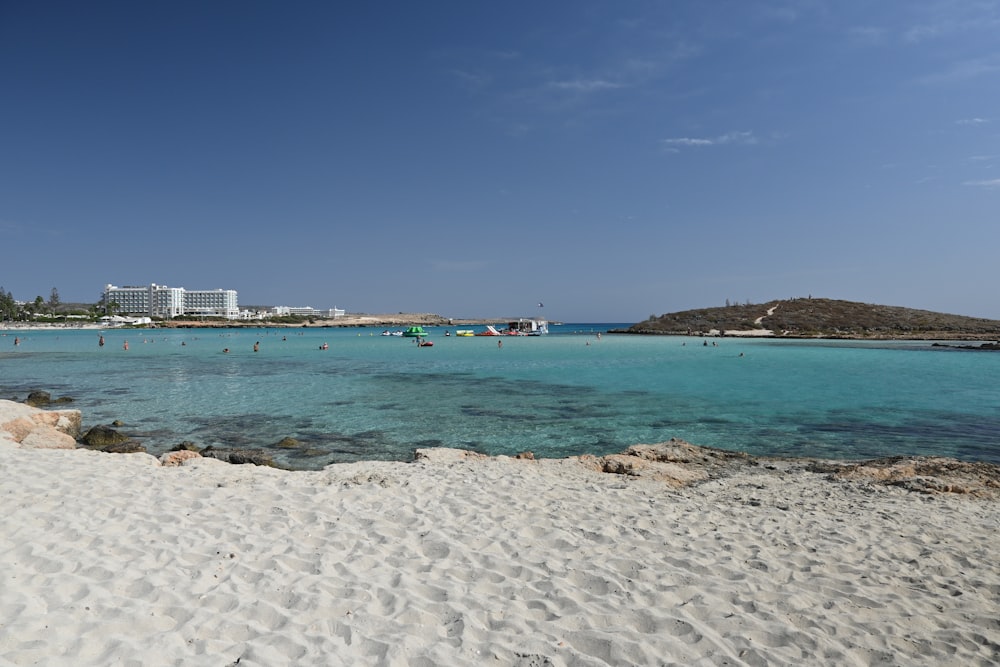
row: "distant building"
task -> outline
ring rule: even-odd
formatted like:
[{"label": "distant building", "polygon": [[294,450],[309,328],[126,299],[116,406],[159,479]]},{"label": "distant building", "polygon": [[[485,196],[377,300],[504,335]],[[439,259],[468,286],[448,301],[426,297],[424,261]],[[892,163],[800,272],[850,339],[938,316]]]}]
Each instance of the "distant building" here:
[{"label": "distant building", "polygon": [[293,315],[309,317],[336,318],[345,316],[345,309],[332,308],[325,311],[316,309],[310,306],[299,307],[277,306],[271,309],[271,314],[275,316],[286,316]]},{"label": "distant building", "polygon": [[114,316],[104,316],[99,319],[103,326],[110,327],[137,326],[149,325],[153,323],[150,317],[125,317],[116,315]]},{"label": "distant building", "polygon": [[107,310],[115,303],[115,313],[123,315],[144,315],[149,317],[170,318],[181,316],[201,316],[222,317],[228,319],[239,319],[239,313],[236,290],[187,290],[183,288],[173,288],[153,283],[147,286],[128,286],[120,287],[109,284],[104,289],[104,305]]}]

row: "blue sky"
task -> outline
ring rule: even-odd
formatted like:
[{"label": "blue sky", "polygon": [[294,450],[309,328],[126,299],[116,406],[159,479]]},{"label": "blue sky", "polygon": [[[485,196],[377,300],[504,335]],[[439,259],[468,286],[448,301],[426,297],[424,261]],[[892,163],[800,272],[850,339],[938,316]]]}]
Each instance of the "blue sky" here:
[{"label": "blue sky", "polygon": [[633,322],[671,311],[809,295],[897,305],[1000,319],[997,279],[1000,218],[1000,1],[955,1],[485,2],[0,2],[0,286],[26,301],[57,288],[63,301],[96,301],[106,283],[238,289],[241,303],[344,308],[352,312],[431,312],[454,317],[537,315],[565,321]]}]

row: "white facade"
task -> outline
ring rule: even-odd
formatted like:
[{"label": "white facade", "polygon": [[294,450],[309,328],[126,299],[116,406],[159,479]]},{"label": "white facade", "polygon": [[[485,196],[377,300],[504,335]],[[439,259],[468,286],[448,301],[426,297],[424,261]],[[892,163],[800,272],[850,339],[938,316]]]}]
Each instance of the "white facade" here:
[{"label": "white facade", "polygon": [[287,316],[291,315],[302,316],[323,316],[321,311],[317,310],[310,306],[299,307],[277,306],[272,309],[273,314],[279,316]]},{"label": "white facade", "polygon": [[184,292],[184,315],[203,315],[220,316],[230,319],[239,319],[239,309],[237,303],[237,291],[217,289],[215,290],[197,290]]},{"label": "white facade", "polygon": [[134,314],[152,317],[169,318],[186,315],[223,317],[229,319],[238,319],[237,291],[233,290],[195,290],[189,291],[183,288],[172,288],[154,283],[147,286],[130,286],[118,287],[110,284],[106,285],[104,292],[104,302],[106,308],[112,303],[117,304],[116,312],[120,314]]},{"label": "white facade", "polygon": [[276,306],[271,309],[271,314],[275,316],[285,316],[294,315],[310,317],[336,318],[345,316],[345,310],[334,308],[324,311],[316,309],[310,306],[300,307]]}]

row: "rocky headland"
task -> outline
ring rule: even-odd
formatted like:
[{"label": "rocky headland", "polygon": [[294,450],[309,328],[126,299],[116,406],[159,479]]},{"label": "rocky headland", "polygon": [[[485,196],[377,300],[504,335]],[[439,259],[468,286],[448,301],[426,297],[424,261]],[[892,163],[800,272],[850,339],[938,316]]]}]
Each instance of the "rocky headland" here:
[{"label": "rocky headland", "polygon": [[761,304],[734,304],[721,307],[689,310],[655,316],[615,333],[641,334],[807,338],[883,339],[960,340],[1000,341],[1000,321],[900,307],[821,298],[798,298],[772,301]]}]

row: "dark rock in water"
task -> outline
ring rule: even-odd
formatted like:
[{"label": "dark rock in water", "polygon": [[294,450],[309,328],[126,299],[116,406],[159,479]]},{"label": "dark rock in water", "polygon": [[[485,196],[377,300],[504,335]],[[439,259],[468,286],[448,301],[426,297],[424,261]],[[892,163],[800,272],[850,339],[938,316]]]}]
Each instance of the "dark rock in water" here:
[{"label": "dark rock in water", "polygon": [[274,447],[284,449],[295,449],[301,447],[301,443],[297,439],[290,437],[286,437],[274,445]]},{"label": "dark rock in water", "polygon": [[108,426],[99,425],[91,428],[81,439],[83,443],[90,447],[98,449],[113,445],[118,445],[130,441],[130,438]]},{"label": "dark rock in water", "polygon": [[300,450],[299,455],[302,457],[316,457],[323,456],[329,453],[325,450],[317,448],[308,448],[303,450]]},{"label": "dark rock in water", "polygon": [[263,449],[219,449],[209,446],[204,449],[200,452],[203,457],[213,458],[233,464],[251,464],[272,467],[277,467],[272,456]]},{"label": "dark rock in water", "polygon": [[75,400],[71,397],[62,397],[55,399],[52,398],[50,393],[45,391],[38,390],[30,392],[24,403],[33,407],[39,408],[54,404],[61,404],[70,403]]},{"label": "dark rock in water", "polygon": [[124,422],[121,420],[115,420],[110,424],[114,427],[120,427],[124,426]]},{"label": "dark rock in water", "polygon": [[194,443],[190,441],[184,441],[172,447],[170,451],[189,451],[200,452],[200,448]]},{"label": "dark rock in water", "polygon": [[91,447],[96,451],[115,454],[146,453],[146,448],[141,444],[134,440],[130,440],[120,443],[110,444],[98,447]]},{"label": "dark rock in water", "polygon": [[984,343],[978,346],[972,345],[959,345],[940,343],[933,343],[931,347],[942,347],[961,350],[990,351],[1000,351],[1000,342],[994,343]]},{"label": "dark rock in water", "polygon": [[31,391],[25,401],[26,404],[35,407],[41,407],[49,404],[52,400],[49,392],[39,390],[39,391]]}]

